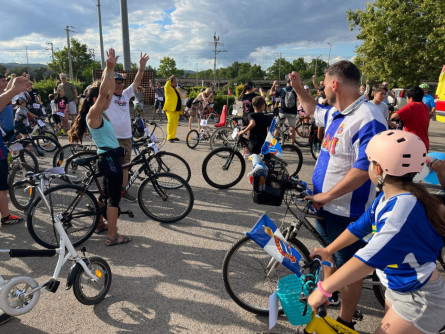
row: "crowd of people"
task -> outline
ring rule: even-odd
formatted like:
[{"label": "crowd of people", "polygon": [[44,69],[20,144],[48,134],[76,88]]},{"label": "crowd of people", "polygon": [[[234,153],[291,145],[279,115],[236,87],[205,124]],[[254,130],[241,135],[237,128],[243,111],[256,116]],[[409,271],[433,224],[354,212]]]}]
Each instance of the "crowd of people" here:
[{"label": "crowd of people", "polygon": [[[324,280],[309,298],[309,303],[314,310],[328,299],[335,304],[341,296],[341,307],[337,321],[349,327],[354,328],[353,316],[362,290],[362,277],[375,269],[386,289],[386,313],[375,333],[387,333],[387,327],[401,333],[436,332],[444,325],[442,316],[445,311],[445,285],[436,268],[436,259],[444,246],[445,226],[445,207],[419,184],[413,183],[413,178],[426,164],[429,147],[428,130],[430,120],[436,109],[426,83],[407,91],[407,104],[399,110],[390,110],[388,95],[394,97],[386,82],[369,87],[369,82],[360,88],[360,72],[354,64],[348,61],[340,61],[327,68],[324,80],[318,84],[313,80],[317,96],[313,97],[308,86],[303,85],[299,73],[289,73],[285,87],[280,88],[276,80],[267,94],[248,81],[240,95],[245,128],[237,134],[245,141],[249,154],[259,154],[271,123],[266,111],[277,114],[281,122],[288,122],[290,130],[291,144],[295,144],[295,128],[298,117],[311,117],[317,126],[324,129],[322,148],[313,173],[313,195],[308,196],[318,213],[316,228],[329,245],[323,249],[315,249],[312,254],[332,261],[336,268],[325,268]],[[101,80],[90,85],[80,103],[77,90],[64,73],[60,74],[60,82],[50,96],[52,112],[58,133],[67,135],[71,143],[81,142],[86,132],[90,133],[98,148],[98,169],[103,174],[105,197],[99,199],[101,203],[107,200],[107,224],[101,216],[96,233],[106,232],[106,246],[126,244],[131,241],[132,237],[117,233],[117,221],[122,188],[128,181],[128,171],[121,166],[131,160],[131,134],[130,100],[135,96],[134,109],[144,120],[142,77],[149,57],[141,52],[138,71],[133,82],[125,88],[125,78],[114,70],[119,56],[111,48],[107,53],[106,65]],[[0,76],[0,123],[5,141],[16,131],[26,135],[27,118],[41,116],[26,108],[29,103],[41,104],[41,98],[26,74],[20,76]],[[167,120],[167,139],[171,144],[179,141],[176,135],[179,118],[185,109],[184,90],[179,87],[177,79],[173,74],[163,86],[156,82],[153,119],[158,111],[166,114]],[[4,144],[0,138],[0,208],[2,226],[18,223],[23,220],[9,212],[7,195],[8,154]],[[208,86],[190,104],[189,129],[195,117],[199,118],[214,101],[214,88]],[[428,161],[430,167],[436,172],[443,187],[445,186],[445,161]],[[371,232],[374,236],[365,244],[362,239]],[[124,199],[135,201],[134,196],[126,192]],[[14,117],[13,102],[17,105]]]}]

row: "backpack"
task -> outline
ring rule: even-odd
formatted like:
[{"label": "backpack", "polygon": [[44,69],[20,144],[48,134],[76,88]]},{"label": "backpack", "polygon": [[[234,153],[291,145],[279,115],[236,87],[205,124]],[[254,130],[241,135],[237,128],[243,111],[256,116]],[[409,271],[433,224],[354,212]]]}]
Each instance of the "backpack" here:
[{"label": "backpack", "polygon": [[296,95],[293,90],[286,90],[285,98],[284,101],[284,105],[286,109],[291,109],[295,107],[296,105]]}]

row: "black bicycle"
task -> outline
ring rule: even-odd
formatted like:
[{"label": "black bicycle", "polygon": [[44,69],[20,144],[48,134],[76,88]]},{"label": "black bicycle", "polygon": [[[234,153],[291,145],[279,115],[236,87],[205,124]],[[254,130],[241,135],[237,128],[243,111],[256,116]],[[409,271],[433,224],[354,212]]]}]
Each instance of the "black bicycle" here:
[{"label": "black bicycle", "polygon": [[[101,175],[96,170],[96,163],[99,155],[75,159],[74,163],[85,168],[87,172],[80,185],[70,184],[57,186],[44,191],[44,200],[40,197],[33,202],[27,214],[27,227],[33,239],[42,246],[49,248],[57,248],[59,238],[54,227],[55,215],[60,219],[65,230],[74,246],[81,244],[89,238],[98,225],[100,215],[106,216],[107,205],[105,200],[104,206],[100,207],[98,202],[89,189],[93,181],[103,199],[105,196],[103,190],[98,179]],[[150,148],[145,148],[132,162],[123,165],[124,168],[140,165],[123,190],[121,196],[129,189],[141,173],[145,173],[147,177],[139,187],[138,196],[138,203],[143,212],[152,219],[164,223],[174,223],[186,217],[193,207],[194,197],[192,189],[184,179],[177,175],[169,173],[154,173],[146,157],[150,155]],[[123,211],[119,210],[119,214],[127,214],[131,218],[135,216],[131,211]],[[45,200],[50,204],[50,211],[46,205]]]}]

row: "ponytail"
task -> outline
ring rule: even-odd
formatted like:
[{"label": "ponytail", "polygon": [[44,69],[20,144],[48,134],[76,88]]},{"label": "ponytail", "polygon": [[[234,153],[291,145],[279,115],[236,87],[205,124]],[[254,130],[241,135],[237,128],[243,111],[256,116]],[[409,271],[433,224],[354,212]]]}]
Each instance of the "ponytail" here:
[{"label": "ponytail", "polygon": [[250,82],[247,82],[244,86],[242,91],[239,97],[240,101],[241,100],[246,91],[251,90],[253,87],[253,83],[249,81]]},{"label": "ponytail", "polygon": [[87,94],[86,98],[83,99],[80,106],[78,114],[71,128],[68,132],[68,138],[71,143],[82,143],[82,139],[85,132],[87,128],[87,122],[86,118],[88,113],[90,109],[94,103],[94,98],[98,96],[99,92],[99,86],[93,84],[90,88]]},{"label": "ponytail", "polygon": [[402,188],[408,192],[414,195],[421,203],[423,205],[429,220],[439,234],[445,237],[445,218],[441,216],[441,212],[439,209],[439,207],[442,203],[438,198],[430,194],[424,186],[419,184],[414,183],[410,180],[402,179]]}]

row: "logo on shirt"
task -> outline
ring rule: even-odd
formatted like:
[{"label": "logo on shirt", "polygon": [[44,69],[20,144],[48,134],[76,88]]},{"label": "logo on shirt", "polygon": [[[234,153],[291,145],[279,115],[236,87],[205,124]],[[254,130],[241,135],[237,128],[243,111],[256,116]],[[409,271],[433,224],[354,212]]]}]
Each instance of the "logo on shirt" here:
[{"label": "logo on shirt", "polygon": [[345,124],[343,123],[338,127],[337,132],[337,134],[341,134],[343,132]]},{"label": "logo on shirt", "polygon": [[338,143],[338,138],[336,137],[331,138],[329,134],[327,134],[323,140],[322,144],[322,148],[331,153],[331,154],[335,154],[335,149]]},{"label": "logo on shirt", "polygon": [[125,101],[114,100],[114,103],[120,106],[121,107],[126,106],[127,104],[127,102]]}]

